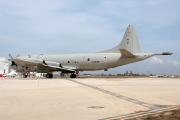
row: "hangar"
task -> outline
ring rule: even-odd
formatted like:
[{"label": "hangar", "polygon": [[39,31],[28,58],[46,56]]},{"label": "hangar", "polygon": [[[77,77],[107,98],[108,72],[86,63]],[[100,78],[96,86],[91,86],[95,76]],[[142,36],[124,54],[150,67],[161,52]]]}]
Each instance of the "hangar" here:
[{"label": "hangar", "polygon": [[2,57],[0,57],[0,74],[6,74],[7,76],[9,68],[8,64],[8,60],[6,58]]}]

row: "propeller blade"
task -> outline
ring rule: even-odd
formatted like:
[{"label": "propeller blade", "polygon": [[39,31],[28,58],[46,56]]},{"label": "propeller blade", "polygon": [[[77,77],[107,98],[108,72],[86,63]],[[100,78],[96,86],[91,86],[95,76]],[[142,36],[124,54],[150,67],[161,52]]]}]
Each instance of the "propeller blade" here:
[{"label": "propeller blade", "polygon": [[20,54],[19,54],[15,57],[20,57]]},{"label": "propeller blade", "polygon": [[17,65],[13,60],[11,66],[14,66],[14,64],[17,68]]},{"label": "propeller blade", "polygon": [[29,58],[31,58],[31,57],[28,53]]},{"label": "propeller blade", "polygon": [[9,56],[11,60],[13,60],[13,56],[12,58],[11,54],[7,55]]}]

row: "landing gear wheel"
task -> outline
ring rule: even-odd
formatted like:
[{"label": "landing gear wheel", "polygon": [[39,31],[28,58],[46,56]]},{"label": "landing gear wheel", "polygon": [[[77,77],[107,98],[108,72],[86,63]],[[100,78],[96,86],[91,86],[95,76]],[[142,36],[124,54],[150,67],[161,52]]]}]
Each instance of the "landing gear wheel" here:
[{"label": "landing gear wheel", "polygon": [[53,74],[48,74],[47,73],[46,78],[53,78]]},{"label": "landing gear wheel", "polygon": [[76,78],[76,74],[72,74],[71,73],[70,78]]},{"label": "landing gear wheel", "polygon": [[27,75],[23,75],[23,78],[27,78]]},{"label": "landing gear wheel", "polygon": [[28,72],[24,72],[23,74],[23,78],[27,78],[28,76]]}]

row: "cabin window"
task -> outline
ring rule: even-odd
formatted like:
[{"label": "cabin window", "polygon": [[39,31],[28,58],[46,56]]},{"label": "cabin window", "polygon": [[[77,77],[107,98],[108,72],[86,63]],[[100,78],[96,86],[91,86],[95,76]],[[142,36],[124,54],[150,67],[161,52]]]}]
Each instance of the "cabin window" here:
[{"label": "cabin window", "polygon": [[69,63],[70,63],[70,61],[66,62]]},{"label": "cabin window", "polygon": [[88,58],[87,61],[90,61],[90,58]]}]

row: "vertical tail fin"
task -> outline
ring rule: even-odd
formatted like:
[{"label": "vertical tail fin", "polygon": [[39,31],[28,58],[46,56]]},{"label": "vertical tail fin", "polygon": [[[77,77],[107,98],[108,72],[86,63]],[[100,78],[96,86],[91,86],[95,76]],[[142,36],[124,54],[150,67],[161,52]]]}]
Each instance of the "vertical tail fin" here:
[{"label": "vertical tail fin", "polygon": [[114,48],[103,51],[100,53],[118,53],[120,49],[124,49],[132,53],[140,53],[141,51],[139,43],[137,34],[136,29],[132,26],[128,26],[128,28],[127,28],[123,38],[120,44],[115,47]]}]

